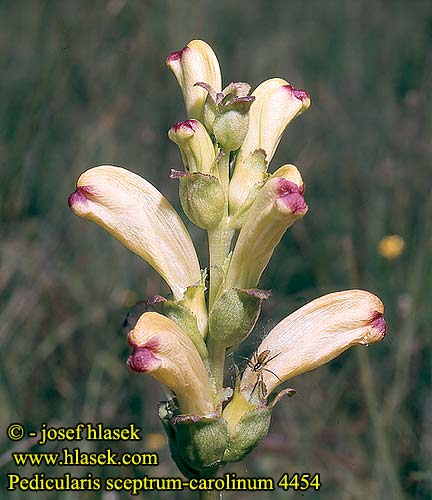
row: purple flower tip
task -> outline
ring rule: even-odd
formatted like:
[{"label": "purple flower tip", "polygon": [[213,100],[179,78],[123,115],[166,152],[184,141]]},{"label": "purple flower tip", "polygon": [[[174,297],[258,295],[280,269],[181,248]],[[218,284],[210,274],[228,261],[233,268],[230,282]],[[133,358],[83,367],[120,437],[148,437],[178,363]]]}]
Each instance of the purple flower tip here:
[{"label": "purple flower tip", "polygon": [[302,101],[303,102],[310,99],[310,94],[306,91],[298,89],[293,86],[289,84],[284,86],[284,88],[285,88],[291,92],[294,96],[296,98]]},{"label": "purple flower tip", "polygon": [[382,336],[383,339],[386,335],[386,331],[387,327],[386,322],[383,316],[379,311],[375,311],[372,317],[371,322],[371,326],[379,332]]},{"label": "purple flower tip", "polygon": [[184,47],[184,48],[178,51],[175,51],[169,55],[166,59],[166,64],[168,64],[174,61],[177,61],[181,59],[184,52],[190,48],[187,46]]},{"label": "purple flower tip", "polygon": [[195,132],[198,127],[198,121],[194,119],[190,119],[185,121],[174,124],[172,128],[176,134],[179,130],[194,132]]},{"label": "purple flower tip", "polygon": [[86,191],[85,187],[77,187],[77,188],[73,193],[72,192],[68,198],[68,204],[71,209],[73,209],[79,207],[85,207],[88,205],[86,196],[85,195]]},{"label": "purple flower tip", "polygon": [[154,356],[153,352],[147,347],[139,347],[134,349],[133,353],[129,357],[127,361],[127,365],[134,371],[139,372],[144,372],[153,371],[158,368],[160,364],[160,360]]},{"label": "purple flower tip", "polygon": [[280,178],[278,183],[277,190],[277,195],[278,201],[281,201],[292,213],[296,214],[300,214],[305,212],[308,208],[308,207],[303,197],[304,187],[300,187],[296,184],[283,178]]}]

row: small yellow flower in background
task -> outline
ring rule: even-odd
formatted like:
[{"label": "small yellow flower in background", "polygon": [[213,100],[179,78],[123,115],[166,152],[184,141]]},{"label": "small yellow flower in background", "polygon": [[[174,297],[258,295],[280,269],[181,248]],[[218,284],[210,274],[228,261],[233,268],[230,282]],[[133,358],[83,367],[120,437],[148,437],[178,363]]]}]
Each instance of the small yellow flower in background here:
[{"label": "small yellow flower in background", "polygon": [[405,244],[404,240],[401,236],[397,235],[388,235],[381,239],[378,245],[378,251],[380,255],[389,260],[393,260],[399,257],[403,252],[405,248]]}]

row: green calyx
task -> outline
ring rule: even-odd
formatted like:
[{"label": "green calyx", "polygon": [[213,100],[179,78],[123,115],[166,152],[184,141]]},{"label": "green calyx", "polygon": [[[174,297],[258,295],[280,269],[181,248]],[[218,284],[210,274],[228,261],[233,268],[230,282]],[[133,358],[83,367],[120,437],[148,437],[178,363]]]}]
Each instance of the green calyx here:
[{"label": "green calyx", "polygon": [[291,397],[295,394],[295,390],[291,388],[285,389],[276,394],[272,394],[267,397],[262,394],[261,388],[255,386],[251,391],[249,387],[246,393],[240,390],[238,382],[233,398],[225,408],[222,415],[226,422],[229,435],[229,444],[224,454],[223,459],[224,462],[233,462],[240,461],[254,449],[262,440],[267,435],[270,425],[272,412],[275,405],[285,396]]},{"label": "green calyx", "polygon": [[242,144],[246,136],[249,125],[249,110],[255,99],[254,96],[249,95],[251,88],[249,84],[242,82],[230,83],[222,92],[216,93],[211,86],[204,82],[198,82],[196,85],[200,86],[208,92],[207,98],[205,102],[203,114],[204,124],[209,133],[214,135],[223,152],[228,152],[237,150]]},{"label": "green calyx", "polygon": [[230,436],[229,445],[224,454],[223,459],[224,462],[236,462],[240,461],[252,451],[262,440],[267,434],[270,426],[272,409],[267,407],[256,408],[246,413],[245,413],[237,425],[234,433]]},{"label": "green calyx", "polygon": [[212,229],[217,227],[223,215],[225,197],[221,183],[217,177],[208,174],[196,173],[186,174],[180,177],[179,194],[182,207],[186,215],[194,224],[203,229]]},{"label": "green calyx", "polygon": [[211,310],[209,317],[209,335],[214,343],[222,345],[226,348],[231,348],[236,346],[242,342],[249,334],[252,330],[259,316],[261,308],[262,301],[268,298],[272,293],[256,289],[245,290],[241,289],[231,288],[223,291],[219,294]]},{"label": "green calyx", "polygon": [[168,436],[171,453],[181,472],[188,478],[201,477],[212,477],[222,465],[222,458],[228,446],[228,434],[226,421],[220,417],[214,416],[203,417],[191,415],[176,415],[169,403],[165,402],[159,406],[159,415]]}]

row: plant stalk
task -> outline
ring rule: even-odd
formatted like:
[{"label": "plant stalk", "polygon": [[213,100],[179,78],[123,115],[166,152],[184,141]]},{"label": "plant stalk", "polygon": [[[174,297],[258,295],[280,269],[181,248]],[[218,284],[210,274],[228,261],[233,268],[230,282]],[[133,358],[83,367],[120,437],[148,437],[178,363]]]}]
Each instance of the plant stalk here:
[{"label": "plant stalk", "polygon": [[209,251],[210,280],[209,301],[209,312],[210,312],[220,286],[222,282],[223,275],[222,268],[229,253],[232,239],[234,235],[234,231],[228,227],[229,217],[228,197],[229,185],[229,153],[221,155],[218,161],[218,173],[223,189],[225,196],[224,212],[218,227],[208,231]]},{"label": "plant stalk", "polygon": [[[210,282],[209,287],[209,302],[208,306],[209,314],[217,297],[223,281],[223,267],[229,253],[234,232],[229,226],[229,201],[228,197],[229,193],[229,165],[230,157],[229,152],[221,155],[218,161],[218,173],[223,189],[225,196],[224,212],[218,227],[208,231],[209,253]],[[223,387],[225,356],[226,351],[225,346],[215,343],[210,331],[207,343],[211,371],[214,379],[216,391],[220,391]]]},{"label": "plant stalk", "polygon": [[228,226],[227,216],[224,216],[220,224],[216,229],[208,231],[209,248],[210,272],[209,308],[210,313],[223,279],[223,266],[230,250],[231,241],[234,233]]},{"label": "plant stalk", "polygon": [[211,372],[213,376],[216,391],[219,392],[223,388],[224,370],[226,349],[224,345],[222,345],[218,342],[214,342],[213,337],[209,335],[207,348],[209,353],[209,359]]},{"label": "plant stalk", "polygon": [[200,491],[199,494],[199,499],[202,500],[222,500],[223,496],[222,495],[223,491],[210,490],[212,491]]}]

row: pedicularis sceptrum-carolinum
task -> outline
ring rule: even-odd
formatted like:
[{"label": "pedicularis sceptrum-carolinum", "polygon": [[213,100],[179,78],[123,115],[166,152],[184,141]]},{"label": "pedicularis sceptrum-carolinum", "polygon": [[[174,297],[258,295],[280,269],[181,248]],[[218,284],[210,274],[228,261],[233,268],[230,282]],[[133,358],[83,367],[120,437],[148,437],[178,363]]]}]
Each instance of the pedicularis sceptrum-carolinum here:
[{"label": "pedicularis sceptrum-carolinum", "polygon": [[[131,327],[128,338],[132,351],[127,363],[134,372],[149,373],[170,390],[171,398],[160,404],[159,413],[168,437],[172,456],[182,473],[189,478],[213,477],[228,463],[241,460],[267,435],[274,406],[284,394],[292,395],[293,389],[277,390],[286,380],[327,363],[351,346],[382,341],[386,331],[382,302],[373,294],[360,289],[332,293],[312,301],[285,318],[269,332],[231,388],[224,384],[224,371],[227,354],[237,348],[250,334],[259,316],[262,302],[272,294],[259,289],[260,278],[286,230],[307,213],[304,184],[297,166],[285,164],[270,175],[268,168],[286,126],[310,106],[310,95],[278,77],[262,82],[252,93],[249,83],[235,82],[223,88],[219,63],[211,47],[203,41],[195,40],[168,56],[166,63],[175,76],[183,94],[187,118],[171,127],[167,135],[178,146],[184,169],[171,172],[171,177],[178,180],[181,205],[190,221],[208,232],[209,252],[209,279],[200,264],[190,235],[176,211],[158,190],[143,178],[123,168],[107,165],[90,168],[79,177],[76,191],[69,196],[69,205],[76,215],[96,222],[151,265],[166,281],[172,292],[171,298],[155,297],[148,300],[148,308]],[[238,231],[236,245],[231,244]]]}]

